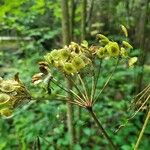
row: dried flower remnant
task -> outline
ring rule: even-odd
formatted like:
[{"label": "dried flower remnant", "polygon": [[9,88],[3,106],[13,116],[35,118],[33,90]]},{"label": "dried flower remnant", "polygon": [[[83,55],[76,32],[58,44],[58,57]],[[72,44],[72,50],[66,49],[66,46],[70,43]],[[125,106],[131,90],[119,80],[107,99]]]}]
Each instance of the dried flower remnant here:
[{"label": "dried flower remnant", "polygon": [[39,73],[35,74],[32,78],[32,83],[34,83],[34,85],[41,83],[43,79],[44,74],[42,73]]}]

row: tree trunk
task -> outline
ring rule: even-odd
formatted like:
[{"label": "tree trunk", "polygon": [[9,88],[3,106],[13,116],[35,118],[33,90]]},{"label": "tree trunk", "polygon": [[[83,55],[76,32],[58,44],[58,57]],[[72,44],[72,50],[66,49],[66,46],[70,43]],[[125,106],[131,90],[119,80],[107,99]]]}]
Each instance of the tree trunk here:
[{"label": "tree trunk", "polygon": [[[68,4],[68,0],[63,0],[61,1],[62,13],[62,28],[63,44],[65,45],[69,45],[70,41],[70,28],[69,15]],[[68,103],[67,104],[67,119],[68,131],[70,138],[69,137],[70,141],[69,140],[70,144],[70,149],[73,149],[74,141],[74,135],[73,120],[73,108],[72,104]],[[71,85],[70,81],[67,80],[68,89],[72,89],[72,85]],[[71,100],[72,98],[72,94],[68,93],[68,99]]]},{"label": "tree trunk", "polygon": [[139,23],[136,29],[136,43],[140,48],[141,52],[140,53],[139,61],[139,65],[141,68],[140,72],[138,73],[136,85],[137,85],[136,88],[136,93],[139,93],[141,91],[142,87],[143,74],[143,70],[144,64],[146,60],[146,55],[147,51],[146,50],[145,43],[146,37],[145,39],[146,28],[148,13],[147,15],[148,11],[148,0],[144,0],[142,1],[143,7],[141,7],[142,11],[141,9],[141,14],[140,18]]},{"label": "tree trunk", "polygon": [[70,41],[70,31],[69,27],[70,29],[69,20],[69,15],[68,4],[68,0],[60,0],[63,2],[61,3],[62,9],[62,29],[63,43],[65,45],[69,45]]},{"label": "tree trunk", "polygon": [[91,27],[92,21],[91,17],[92,19],[94,5],[94,0],[91,0],[89,11],[87,11],[88,13],[87,14],[86,25],[88,28],[88,33],[92,32],[91,31]]},{"label": "tree trunk", "polygon": [[82,10],[81,15],[81,40],[82,42],[85,38],[86,32],[86,12],[87,14],[86,8],[87,4],[87,0],[82,0],[82,8],[81,12]]},{"label": "tree trunk", "polygon": [[[82,12],[81,17],[82,17],[81,20],[81,43],[84,39],[85,41],[86,27],[86,15],[87,11],[86,13],[87,0],[82,0],[82,8],[81,12],[82,10],[81,14]],[[81,135],[81,131],[80,126],[77,126],[76,130],[77,128],[76,132],[76,136],[78,143],[80,143]],[[78,107],[77,112],[78,120],[81,120],[81,114],[82,110],[81,112],[81,107]]]},{"label": "tree trunk", "polygon": [[71,0],[70,3],[70,36],[71,42],[73,40],[74,36],[74,23],[75,13],[76,5],[75,0]]}]

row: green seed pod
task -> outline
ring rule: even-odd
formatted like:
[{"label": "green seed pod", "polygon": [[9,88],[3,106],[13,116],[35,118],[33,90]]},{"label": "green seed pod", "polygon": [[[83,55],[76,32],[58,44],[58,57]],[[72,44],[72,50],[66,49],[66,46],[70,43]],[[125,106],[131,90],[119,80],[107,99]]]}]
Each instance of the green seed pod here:
[{"label": "green seed pod", "polygon": [[73,58],[77,56],[78,56],[78,54],[74,52],[71,52],[71,58]]},{"label": "green seed pod", "polygon": [[1,76],[0,79],[0,85],[3,81],[3,78]]},{"label": "green seed pod", "polygon": [[47,53],[44,57],[45,61],[50,64],[52,63],[52,60],[51,53]]},{"label": "green seed pod", "polygon": [[70,55],[70,51],[67,49],[61,49],[60,52],[60,59],[64,61],[66,61],[69,57]]},{"label": "green seed pod", "polygon": [[[19,79],[18,75],[15,75],[14,78],[14,80],[3,80],[2,84],[0,86],[0,109],[5,107],[8,108],[8,107],[10,108],[14,108],[19,105],[23,103],[24,102],[26,101],[24,100],[30,100],[31,98],[31,96],[26,88],[23,84]],[[9,111],[5,111],[5,110],[4,108],[0,113],[5,116],[9,116],[10,110],[11,109],[5,109],[8,110]]]},{"label": "green seed pod", "polygon": [[129,59],[128,63],[129,67],[133,66],[137,61],[138,60],[137,57],[133,57]]},{"label": "green seed pod", "polygon": [[96,53],[99,58],[104,58],[105,56],[105,49],[107,48],[101,47],[100,47],[97,52],[98,53]]},{"label": "green seed pod", "polygon": [[100,38],[100,40],[104,40],[109,41],[109,39],[105,36],[102,34],[97,34],[96,38],[99,40]]},{"label": "green seed pod", "polygon": [[99,41],[102,47],[103,46],[104,46],[108,44],[109,42],[109,40],[105,39],[103,39]]},{"label": "green seed pod", "polygon": [[53,60],[58,60],[60,56],[59,53],[60,55],[59,50],[53,49],[55,50],[51,51],[51,56]]},{"label": "green seed pod", "polygon": [[122,41],[123,46],[124,46],[129,49],[133,49],[132,45],[131,45],[126,41]]},{"label": "green seed pod", "polygon": [[1,115],[5,117],[9,117],[12,116],[13,111],[11,109],[7,108],[4,108],[0,110]]},{"label": "green seed pod", "polygon": [[121,24],[121,28],[125,36],[128,37],[128,32],[126,27],[122,25]]},{"label": "green seed pod", "polygon": [[0,95],[0,105],[4,104],[10,100],[10,96],[8,94],[2,93]]},{"label": "green seed pod", "polygon": [[9,79],[9,81],[4,81],[1,83],[0,90],[3,92],[13,92],[15,89],[15,83],[17,83],[12,80],[12,83]]},{"label": "green seed pod", "polygon": [[70,74],[71,73],[76,73],[77,71],[75,67],[74,67],[72,63],[67,63],[69,62],[65,63],[63,68],[65,72]]},{"label": "green seed pod", "polygon": [[125,58],[129,57],[128,56],[127,50],[125,48],[121,47],[121,52],[120,52],[122,57]]},{"label": "green seed pod", "polygon": [[60,60],[59,61],[55,61],[54,64],[55,67],[59,68],[63,68],[64,65],[64,61]]},{"label": "green seed pod", "polygon": [[106,47],[107,51],[108,51],[109,55],[114,57],[119,55],[119,47],[118,43],[114,42],[109,42]]},{"label": "green seed pod", "polygon": [[82,47],[87,48],[88,48],[88,44],[89,45],[87,41],[85,40],[83,40],[81,44]]},{"label": "green seed pod", "polygon": [[81,70],[80,69],[85,67],[85,63],[84,62],[80,56],[77,56],[73,58],[71,62],[73,65],[77,70]]}]

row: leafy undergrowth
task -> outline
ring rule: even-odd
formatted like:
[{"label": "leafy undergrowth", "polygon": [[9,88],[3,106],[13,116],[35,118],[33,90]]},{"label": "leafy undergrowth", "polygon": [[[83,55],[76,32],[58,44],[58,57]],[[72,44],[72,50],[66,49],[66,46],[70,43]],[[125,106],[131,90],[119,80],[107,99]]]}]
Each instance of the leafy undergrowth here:
[{"label": "leafy undergrowth", "polygon": [[[52,98],[48,97],[44,89],[40,89],[34,86],[31,82],[31,76],[37,72],[38,72],[38,68],[37,63],[41,58],[41,54],[35,53],[27,58],[21,59],[16,55],[10,58],[8,54],[5,54],[5,56],[1,63],[7,59],[8,63],[7,62],[8,68],[17,68],[8,72],[3,72],[2,76],[8,77],[13,76],[16,72],[20,72],[20,77],[30,90],[33,96],[42,98],[37,101],[32,101],[26,105],[18,108],[13,117],[8,119],[0,118],[0,136],[1,134],[0,143],[0,149],[3,150],[3,149],[7,150],[11,149],[14,150],[18,148],[26,150],[36,147],[39,138],[41,148],[44,149],[54,150],[56,149],[67,150],[69,145],[68,139],[70,138],[67,133],[66,116],[66,111],[67,109],[65,104],[60,102],[54,101],[54,97]],[[144,113],[140,114],[128,122],[125,127],[121,128],[116,134],[115,132],[119,125],[124,124],[129,116],[131,112],[127,111],[128,108],[134,94],[134,75],[138,68],[132,68],[125,72],[121,65],[120,67],[119,65],[117,73],[113,76],[113,80],[109,84],[109,85],[102,94],[94,108],[96,111],[98,118],[100,118],[105,128],[113,139],[116,144],[120,146],[122,150],[132,150],[138,135],[144,119]],[[86,110],[82,110],[81,116],[81,120],[78,120],[77,113],[75,110],[74,115],[74,123],[75,127],[81,127],[80,143],[77,143],[74,147],[75,150],[85,149],[90,150],[91,148],[95,150],[99,150],[101,144],[101,149],[106,149],[106,141],[103,136],[99,136],[95,123],[90,119],[88,114]],[[148,149],[149,143],[148,135],[150,134],[149,131],[150,126],[148,126],[140,148],[142,150]],[[99,81],[101,86],[106,78],[105,69]],[[107,67],[111,67],[113,64],[109,63],[105,63],[103,67],[107,69]]]}]

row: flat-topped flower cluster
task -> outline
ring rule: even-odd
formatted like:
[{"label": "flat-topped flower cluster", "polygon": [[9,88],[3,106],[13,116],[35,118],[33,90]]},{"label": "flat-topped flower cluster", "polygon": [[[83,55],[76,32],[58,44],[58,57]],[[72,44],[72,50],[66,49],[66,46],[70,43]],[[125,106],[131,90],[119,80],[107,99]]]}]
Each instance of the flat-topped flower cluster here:
[{"label": "flat-topped flower cluster", "polygon": [[99,39],[99,44],[90,46],[89,45],[87,41],[83,41],[80,45],[74,42],[70,42],[72,43],[68,46],[64,46],[63,48],[59,49],[55,49],[45,55],[44,57],[47,63],[51,66],[55,67],[59,69],[65,73],[69,74],[73,74],[78,72],[88,65],[92,63],[93,60],[97,58],[99,59],[112,58],[110,57],[116,58],[127,59],[128,61],[128,65],[131,66],[137,61],[137,58],[135,57],[130,58],[129,54],[130,54],[131,49],[133,49],[133,47],[127,42],[129,41],[122,41],[120,45],[118,42],[117,42],[109,40],[107,37],[101,34],[98,34],[97,37],[98,41]]}]

